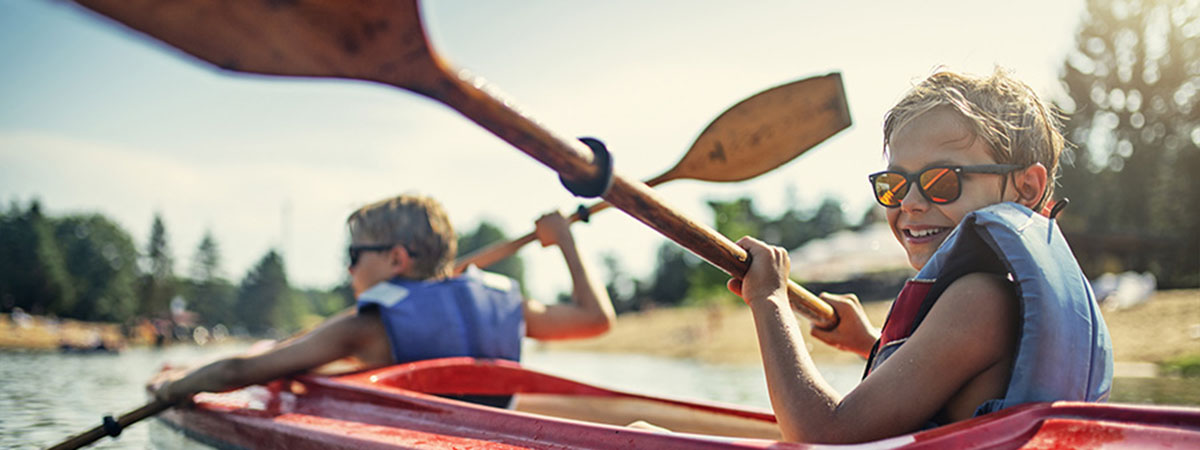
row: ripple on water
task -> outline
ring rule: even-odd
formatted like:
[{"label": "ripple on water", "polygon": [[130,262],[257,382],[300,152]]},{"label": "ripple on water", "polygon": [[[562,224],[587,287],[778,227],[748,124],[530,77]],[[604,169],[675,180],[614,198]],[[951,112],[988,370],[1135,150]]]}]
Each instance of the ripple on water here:
[{"label": "ripple on water", "polygon": [[[0,352],[0,424],[0,449],[31,449],[48,447],[74,434],[99,425],[102,416],[132,410],[146,402],[144,382],[166,362],[185,363],[235,353],[245,346],[236,345],[219,347],[172,347],[164,349],[132,348],[117,355],[86,355],[45,352]],[[607,387],[647,394],[707,400],[770,408],[761,367],[711,365],[694,361],[635,355],[527,351],[525,363],[535,369]],[[1200,405],[1200,379],[1156,378],[1118,378],[1114,383],[1112,402]],[[836,365],[820,364],[820,370],[838,391],[847,392],[856,385],[862,369],[861,364]],[[106,449],[147,448],[151,443],[146,423],[128,428],[118,440],[106,439],[91,448]]]}]

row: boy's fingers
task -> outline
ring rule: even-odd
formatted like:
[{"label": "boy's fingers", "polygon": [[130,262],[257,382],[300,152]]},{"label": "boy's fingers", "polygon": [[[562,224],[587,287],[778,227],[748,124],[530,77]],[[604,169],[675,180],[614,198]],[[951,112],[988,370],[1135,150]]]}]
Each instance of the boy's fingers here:
[{"label": "boy's fingers", "polygon": [[727,287],[730,291],[736,295],[741,296],[742,288],[742,280],[735,278],[731,278],[727,283]]}]

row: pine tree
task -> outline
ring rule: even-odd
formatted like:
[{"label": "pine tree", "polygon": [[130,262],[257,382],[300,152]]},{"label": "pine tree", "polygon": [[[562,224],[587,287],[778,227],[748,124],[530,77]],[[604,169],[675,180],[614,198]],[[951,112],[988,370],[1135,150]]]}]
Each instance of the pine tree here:
[{"label": "pine tree", "polygon": [[220,265],[220,252],[218,244],[210,231],[206,231],[193,254],[189,273],[191,278],[186,288],[190,308],[198,314],[201,323],[211,325],[233,322],[234,313],[233,308],[235,297],[235,290],[231,283],[223,277]]},{"label": "pine tree", "polygon": [[20,211],[16,204],[0,221],[0,254],[5,255],[0,260],[0,304],[6,312],[17,306],[30,313],[39,314],[69,315],[76,301],[76,294],[59,247],[55,244],[52,221],[42,214],[40,201],[33,200],[26,211]]},{"label": "pine tree", "polygon": [[141,303],[140,312],[149,315],[156,315],[165,314],[168,310],[170,300],[176,295],[177,291],[173,262],[165,225],[160,214],[156,213],[152,225],[151,234],[146,249],[146,270],[141,281]]},{"label": "pine tree", "polygon": [[293,297],[284,266],[283,260],[279,253],[272,249],[249,271],[239,287],[235,307],[237,319],[249,332],[259,335],[285,329],[291,324],[277,323],[281,319],[290,318],[290,312],[284,315],[283,308],[292,306]]}]

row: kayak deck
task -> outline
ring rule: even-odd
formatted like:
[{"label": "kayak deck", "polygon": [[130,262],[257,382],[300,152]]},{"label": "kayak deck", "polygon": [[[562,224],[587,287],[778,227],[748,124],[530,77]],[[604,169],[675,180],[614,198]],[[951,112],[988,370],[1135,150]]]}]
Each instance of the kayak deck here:
[{"label": "kayak deck", "polygon": [[[217,448],[493,448],[798,448],[829,447],[779,442],[780,436],[773,414],[764,410],[706,402],[677,400],[615,391],[525,369],[515,362],[449,358],[407,364],[338,377],[303,376],[221,394],[198,394],[195,408],[169,410],[161,416],[162,421],[192,439]],[[1153,448],[1200,448],[1200,409],[1188,408],[1062,402],[1024,405],[933,430],[862,444],[833,448],[1041,448],[1078,447]],[[438,396],[515,396],[513,409],[492,408]],[[666,433],[624,426],[639,420],[672,430]]]}]

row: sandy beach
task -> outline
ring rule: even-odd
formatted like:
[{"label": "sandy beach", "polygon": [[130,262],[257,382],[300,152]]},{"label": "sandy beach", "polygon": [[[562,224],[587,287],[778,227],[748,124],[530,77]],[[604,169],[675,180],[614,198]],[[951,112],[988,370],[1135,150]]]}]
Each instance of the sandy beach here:
[{"label": "sandy beach", "polygon": [[[757,343],[749,309],[738,304],[718,307],[662,309],[620,315],[616,326],[610,333],[597,339],[543,343],[546,348],[581,351],[638,353],[672,357],[692,358],[717,364],[761,364]],[[1145,303],[1123,310],[1103,311],[1113,339],[1115,359],[1120,365],[1135,366],[1139,363],[1158,363],[1188,355],[1200,355],[1200,289],[1158,291]],[[810,338],[805,341],[817,360],[861,360],[858,356],[839,351]],[[875,301],[863,305],[875,326],[881,325],[890,307],[891,301]],[[808,323],[801,319],[801,326],[808,330]]]}]

